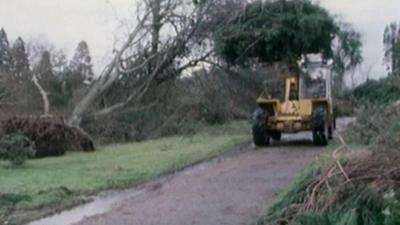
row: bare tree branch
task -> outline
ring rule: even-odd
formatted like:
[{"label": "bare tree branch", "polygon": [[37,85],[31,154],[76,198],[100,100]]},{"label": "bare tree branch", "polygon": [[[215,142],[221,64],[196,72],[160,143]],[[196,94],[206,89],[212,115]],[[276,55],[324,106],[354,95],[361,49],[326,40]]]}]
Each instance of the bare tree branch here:
[{"label": "bare tree branch", "polygon": [[[94,101],[107,91],[112,85],[120,80],[122,76],[132,77],[134,84],[133,83],[134,91],[122,100],[110,106],[91,114],[97,116],[106,115],[131,105],[140,103],[146,94],[157,84],[156,79],[164,73],[169,68],[175,67],[175,62],[177,58],[188,52],[189,43],[196,42],[193,38],[200,27],[201,22],[211,4],[199,7],[193,7],[193,11],[185,16],[182,16],[181,28],[174,37],[167,40],[161,45],[160,31],[163,26],[163,19],[171,15],[175,16],[177,10],[179,5],[175,1],[167,0],[149,0],[145,1],[146,13],[139,22],[133,32],[129,35],[127,40],[117,52],[112,61],[105,69],[98,80],[92,86],[92,87],[86,95],[76,106],[68,122],[72,125],[79,126],[82,118]],[[188,68],[196,65],[201,61],[208,57],[211,53],[206,54],[183,65],[177,70],[179,73]],[[140,34],[149,34],[151,37],[143,36]],[[144,49],[140,46],[151,46]],[[151,26],[146,25],[150,20]],[[151,56],[146,56],[149,51]],[[160,50],[159,45],[164,48]],[[125,67],[130,64],[132,67]],[[179,29],[177,25],[175,29]]]}]

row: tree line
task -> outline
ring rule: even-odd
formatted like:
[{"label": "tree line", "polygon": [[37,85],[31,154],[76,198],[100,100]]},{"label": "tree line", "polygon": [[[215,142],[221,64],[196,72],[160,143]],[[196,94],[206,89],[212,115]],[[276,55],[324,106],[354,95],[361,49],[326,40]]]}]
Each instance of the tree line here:
[{"label": "tree line", "polygon": [[[119,40],[121,44],[109,55],[113,58],[103,68],[102,72],[94,77],[89,49],[86,42],[80,42],[73,57],[69,62],[65,56],[57,51],[42,50],[38,60],[32,60],[28,55],[38,55],[19,48],[18,53],[4,40],[5,50],[0,53],[5,62],[4,71],[0,79],[24,77],[27,81],[24,88],[11,88],[9,84],[18,86],[25,82],[0,82],[0,87],[9,88],[8,93],[25,97],[14,97],[14,101],[3,101],[0,93],[0,104],[15,104],[20,106],[19,112],[26,112],[26,106],[38,112],[63,115],[67,124],[76,127],[82,127],[93,134],[100,130],[105,133],[111,130],[121,130],[122,136],[130,136],[134,133],[151,133],[159,127],[167,127],[171,124],[178,124],[183,120],[199,121],[205,118],[209,121],[218,121],[222,118],[236,118],[248,114],[262,85],[262,78],[276,76],[288,63],[292,63],[309,53],[322,53],[327,60],[333,60],[333,68],[339,91],[343,86],[344,76],[356,68],[362,61],[361,47],[362,48],[361,35],[349,24],[338,20],[322,7],[308,0],[295,1],[291,0],[261,1],[226,0],[217,1],[169,0],[145,0],[138,3],[130,33]],[[261,72],[255,71],[262,64],[267,66]],[[28,46],[28,49],[44,49],[39,46]],[[113,133],[103,136],[117,136]],[[193,112],[190,116],[184,112]]]},{"label": "tree line", "polygon": [[42,105],[42,98],[37,94],[45,94],[48,99],[50,105],[55,107],[54,111],[63,111],[71,102],[76,94],[89,86],[94,79],[93,65],[89,47],[86,41],[80,41],[70,61],[62,50],[57,50],[48,43],[42,43],[33,41],[27,44],[20,36],[11,43],[4,28],[0,29],[0,90],[4,100],[8,97],[8,102],[0,101],[4,105],[0,109],[7,105],[16,105],[10,108],[17,108],[18,102],[24,99],[29,99],[30,105]]}]

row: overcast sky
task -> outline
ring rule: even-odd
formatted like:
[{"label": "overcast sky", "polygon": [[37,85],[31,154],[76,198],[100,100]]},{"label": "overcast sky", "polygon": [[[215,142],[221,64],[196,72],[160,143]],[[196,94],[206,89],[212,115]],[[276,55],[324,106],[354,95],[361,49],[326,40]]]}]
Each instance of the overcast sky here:
[{"label": "overcast sky", "polygon": [[[105,58],[115,44],[116,34],[125,31],[123,21],[134,15],[134,0],[0,0],[0,26],[5,28],[11,42],[18,36],[22,36],[26,40],[37,38],[47,39],[58,47],[65,49],[68,54],[72,54],[79,40],[86,40],[89,44],[97,71],[105,61]],[[395,20],[400,21],[400,0],[320,0],[319,2],[333,13],[340,15],[347,21],[353,24],[357,30],[363,34],[364,47],[363,51],[365,60],[361,70],[363,74],[368,74],[371,78],[385,75],[385,70],[382,62],[383,52],[382,37],[385,25]]]}]

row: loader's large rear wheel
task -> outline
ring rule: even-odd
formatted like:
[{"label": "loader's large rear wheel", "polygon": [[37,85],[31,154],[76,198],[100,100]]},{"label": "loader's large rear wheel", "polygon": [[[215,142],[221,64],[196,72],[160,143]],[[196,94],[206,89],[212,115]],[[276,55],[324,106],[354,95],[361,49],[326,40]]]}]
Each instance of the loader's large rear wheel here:
[{"label": "loader's large rear wheel", "polygon": [[325,107],[321,106],[317,106],[313,111],[312,117],[313,121],[313,141],[315,145],[317,145],[324,146],[328,144],[329,129],[329,125],[327,125],[327,112]]}]

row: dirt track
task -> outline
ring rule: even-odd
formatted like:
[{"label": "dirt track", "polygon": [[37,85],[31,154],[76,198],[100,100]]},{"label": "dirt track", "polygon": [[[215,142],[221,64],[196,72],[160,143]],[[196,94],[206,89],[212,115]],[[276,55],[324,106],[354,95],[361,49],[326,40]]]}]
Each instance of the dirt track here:
[{"label": "dirt track", "polygon": [[[94,225],[223,225],[235,225],[248,224],[254,220],[264,209],[272,204],[278,193],[288,185],[295,175],[301,171],[305,164],[317,156],[323,148],[314,147],[311,143],[309,134],[299,134],[295,136],[284,136],[282,144],[274,144],[270,147],[256,150],[250,146],[236,153],[199,165],[158,181],[127,192],[112,200],[109,208],[92,212],[85,215],[82,210],[77,210],[68,214],[56,216],[48,220],[36,221],[35,225],[51,224],[57,221],[57,224]],[[77,212],[81,213],[80,218],[73,218]],[[101,200],[96,206],[101,206]]]},{"label": "dirt track", "polygon": [[317,155],[320,149],[307,145],[299,147],[290,146],[280,147],[272,147],[265,149],[251,150],[236,154],[223,159],[201,165],[179,174],[162,183],[156,183],[148,186],[145,192],[138,196],[126,199],[113,207],[109,212],[87,218],[76,224],[83,225],[163,225],[187,225],[191,224],[212,225],[221,225],[246,224],[257,217],[264,207],[273,202],[277,193],[287,186],[296,173],[300,171],[307,162]]}]

